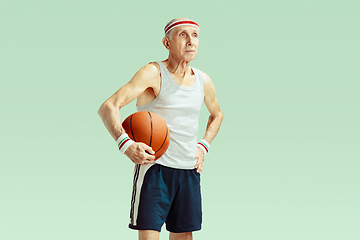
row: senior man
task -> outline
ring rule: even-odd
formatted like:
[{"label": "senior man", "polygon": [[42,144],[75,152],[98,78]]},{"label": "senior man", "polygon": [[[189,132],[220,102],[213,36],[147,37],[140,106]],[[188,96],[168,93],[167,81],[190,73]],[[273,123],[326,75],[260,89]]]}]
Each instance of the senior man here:
[{"label": "senior man", "polygon": [[[129,82],[124,85],[102,104],[98,112],[103,122],[110,134],[119,145],[119,150],[127,156],[135,165],[133,191],[131,202],[130,221],[129,227],[139,231],[139,240],[149,239],[147,240],[159,239],[159,233],[165,221],[170,240],[184,239],[192,239],[192,232],[201,229],[202,218],[200,180],[205,155],[209,151],[210,145],[218,132],[223,118],[215,93],[215,88],[209,76],[205,73],[188,65],[197,55],[199,40],[199,26],[196,22],[186,18],[172,19],[165,27],[165,36],[162,41],[169,54],[167,60],[150,63],[140,69]],[[137,111],[149,111],[158,114],[167,122],[170,132],[170,141],[169,148],[163,156],[155,161],[152,148],[143,143],[129,140],[124,144],[119,144],[128,137],[121,125],[119,109],[136,99]],[[198,122],[200,110],[203,102],[204,102],[210,114],[204,137],[197,143]]]}]

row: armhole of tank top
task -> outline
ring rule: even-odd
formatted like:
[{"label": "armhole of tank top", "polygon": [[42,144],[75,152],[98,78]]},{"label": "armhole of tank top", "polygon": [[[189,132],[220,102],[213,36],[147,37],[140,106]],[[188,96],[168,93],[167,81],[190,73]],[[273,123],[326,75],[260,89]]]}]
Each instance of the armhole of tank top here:
[{"label": "armhole of tank top", "polygon": [[163,74],[162,70],[163,71],[160,63],[156,61],[154,62],[157,63],[159,65],[160,69],[160,89],[159,93],[156,97],[155,99],[148,103],[143,105],[139,106],[136,105],[137,108],[141,110],[145,109],[146,107],[150,106],[156,102],[161,94],[163,87],[162,74]]},{"label": "armhole of tank top", "polygon": [[[163,80],[162,77],[163,77],[165,73],[163,68],[163,64],[159,61],[157,61],[155,62],[159,65],[160,71],[160,84],[162,85]],[[160,90],[161,92],[161,89]]]},{"label": "armhole of tank top", "polygon": [[199,69],[193,68],[194,72],[197,72],[195,73],[198,77],[200,86],[203,99],[204,99],[205,95],[204,94],[204,90],[203,77],[202,73]]},{"label": "armhole of tank top", "polygon": [[163,77],[165,73],[162,65],[163,65],[160,61],[156,61],[156,62],[159,66],[160,70],[160,88],[159,93],[154,100],[158,99],[158,98],[161,94],[163,90],[164,84]]},{"label": "armhole of tank top", "polygon": [[[172,80],[172,78],[169,72],[166,67],[161,61],[157,61],[157,65],[158,64],[160,68],[161,86],[165,85],[164,86],[166,85],[163,84],[174,83],[171,81],[168,81],[171,79]],[[161,88],[160,91],[161,93]]]},{"label": "armhole of tank top", "polygon": [[163,77],[165,74],[164,66],[161,61],[157,61],[155,62],[159,65],[160,71],[160,90],[158,96],[161,94],[163,87],[164,84]]}]

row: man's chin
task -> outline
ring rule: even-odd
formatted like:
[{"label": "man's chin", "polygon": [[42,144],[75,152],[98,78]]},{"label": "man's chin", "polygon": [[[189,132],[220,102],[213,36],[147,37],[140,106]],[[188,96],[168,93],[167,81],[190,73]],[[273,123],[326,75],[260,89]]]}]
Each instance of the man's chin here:
[{"label": "man's chin", "polygon": [[191,57],[190,56],[186,57],[185,58],[184,60],[188,62],[189,62],[195,59],[196,57],[196,55]]}]

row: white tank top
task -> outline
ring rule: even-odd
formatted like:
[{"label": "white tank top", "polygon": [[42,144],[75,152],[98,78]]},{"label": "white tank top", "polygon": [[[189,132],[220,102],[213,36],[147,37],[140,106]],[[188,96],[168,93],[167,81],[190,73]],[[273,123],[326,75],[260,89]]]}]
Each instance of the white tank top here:
[{"label": "white tank top", "polygon": [[155,163],[174,168],[181,169],[193,169],[196,163],[197,140],[198,124],[198,120],[202,104],[204,100],[203,81],[202,74],[198,69],[192,68],[196,78],[195,83],[189,87],[185,87],[178,84],[173,80],[168,70],[162,62],[157,62],[160,67],[161,73],[161,87],[159,95],[151,102],[141,106],[137,106],[137,111],[148,111],[156,113],[163,118],[169,127],[170,135],[170,143],[168,149],[162,157],[155,161]]}]

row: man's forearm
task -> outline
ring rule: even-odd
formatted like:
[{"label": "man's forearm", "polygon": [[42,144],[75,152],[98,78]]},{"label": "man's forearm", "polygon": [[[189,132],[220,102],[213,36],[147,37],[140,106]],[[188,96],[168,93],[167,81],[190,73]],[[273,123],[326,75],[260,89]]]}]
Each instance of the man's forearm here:
[{"label": "man's forearm", "polygon": [[223,115],[221,111],[217,114],[219,115],[214,116],[210,115],[209,118],[205,134],[203,138],[204,139],[208,142],[211,143],[216,136],[219,130],[223,119]]},{"label": "man's forearm", "polygon": [[115,141],[116,141],[119,136],[125,132],[121,125],[120,115],[119,111],[115,106],[105,103],[104,102],[99,109],[98,113],[100,117],[108,131]]}]

